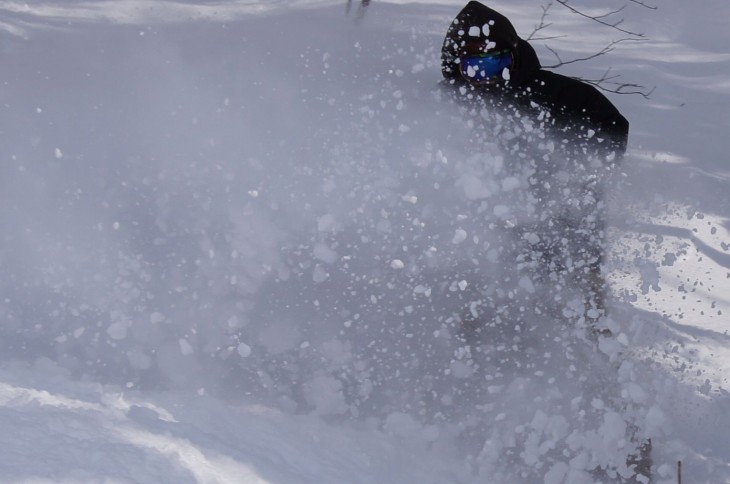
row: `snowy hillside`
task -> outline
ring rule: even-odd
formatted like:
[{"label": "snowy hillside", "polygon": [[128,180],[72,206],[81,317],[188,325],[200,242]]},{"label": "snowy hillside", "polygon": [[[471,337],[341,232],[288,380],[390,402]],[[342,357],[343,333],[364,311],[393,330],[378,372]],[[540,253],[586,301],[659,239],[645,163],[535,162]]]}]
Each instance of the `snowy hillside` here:
[{"label": "snowy hillside", "polygon": [[[721,0],[692,5],[670,0],[651,10],[632,3],[624,14],[628,26],[645,32],[648,40],[621,44],[610,55],[566,67],[565,74],[596,76],[609,65],[627,81],[657,87],[650,97],[608,95],[631,123],[629,150],[619,169],[606,175],[610,217],[608,268],[611,292],[607,325],[614,335],[597,345],[586,339],[576,288],[550,286],[526,276],[514,248],[531,240],[529,233],[515,241],[513,228],[537,209],[524,197],[526,182],[485,127],[497,121],[488,114],[471,112],[439,89],[441,41],[461,2],[372,1],[366,13],[339,1],[53,1],[28,3],[10,0],[0,3],[0,482],[226,483],[547,483],[622,482],[635,476],[627,461],[648,438],[652,441],[653,482],[676,483],[676,464],[682,460],[685,482],[730,483],[730,403],[725,376],[730,369],[730,177],[726,141],[730,123],[730,56],[726,48],[730,6]],[[616,34],[553,6],[552,44],[568,58],[593,53]],[[542,13],[538,2],[525,0],[489,4],[512,18],[520,34],[528,34]],[[463,334],[464,310],[483,323],[473,334]],[[537,42],[539,56],[548,60],[550,52]]]}]

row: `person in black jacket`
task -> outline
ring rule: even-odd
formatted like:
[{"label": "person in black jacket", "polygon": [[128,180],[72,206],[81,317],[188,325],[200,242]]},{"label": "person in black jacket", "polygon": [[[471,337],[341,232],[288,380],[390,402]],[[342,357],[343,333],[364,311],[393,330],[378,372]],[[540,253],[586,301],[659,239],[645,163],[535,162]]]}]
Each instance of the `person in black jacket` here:
[{"label": "person in black jacket", "polygon": [[[584,297],[585,309],[582,320],[588,324],[588,335],[593,339],[611,334],[598,323],[604,313],[606,284],[601,272],[605,246],[605,209],[602,178],[625,156],[630,123],[596,87],[579,80],[543,70],[534,49],[519,36],[508,19],[494,10],[476,1],[470,1],[455,18],[449,28],[442,49],[441,66],[446,85],[456,100],[469,107],[465,112],[483,121],[476,124],[488,141],[496,142],[505,154],[508,169],[528,179],[523,206],[537,205],[524,226],[512,220],[506,226],[518,235],[511,240],[516,247],[506,249],[510,261],[534,271],[531,275],[551,291],[560,286],[571,285]],[[629,438],[639,443],[637,453],[628,456],[627,465],[648,482],[651,474],[651,439],[640,440],[632,427]],[[463,335],[478,333],[478,316],[466,314],[461,319]],[[533,301],[538,314],[543,314],[542,301]],[[561,319],[565,313],[559,306],[557,316]],[[519,313],[525,308],[519,303]]]},{"label": "person in black jacket", "polygon": [[[515,164],[528,164],[531,200],[539,207],[536,223],[522,229],[522,233],[538,234],[520,257],[536,258],[536,275],[549,283],[566,283],[578,288],[585,297],[585,321],[592,326],[605,312],[605,281],[601,273],[604,249],[605,217],[600,170],[616,164],[626,152],[629,123],[609,100],[593,86],[579,80],[543,70],[535,52],[528,42],[519,37],[509,20],[498,12],[476,1],[471,1],[460,12],[449,27],[442,49],[442,72],[447,86],[453,87],[457,98],[471,104],[480,104],[477,111],[494,113],[494,126],[487,126],[489,137],[499,143]],[[524,129],[526,117],[535,129]],[[556,272],[562,278],[555,282]]]},{"label": "person in black jacket", "polygon": [[455,18],[447,33],[442,49],[442,73],[447,80],[456,85],[466,85],[480,93],[511,98],[518,103],[535,103],[549,109],[556,125],[562,129],[567,129],[570,124],[590,131],[598,144],[606,142],[606,153],[615,149],[615,156],[620,157],[625,152],[629,128],[629,123],[609,100],[593,86],[579,80],[543,70],[534,49],[528,42],[520,38],[508,19],[494,10],[476,1],[470,1]]}]

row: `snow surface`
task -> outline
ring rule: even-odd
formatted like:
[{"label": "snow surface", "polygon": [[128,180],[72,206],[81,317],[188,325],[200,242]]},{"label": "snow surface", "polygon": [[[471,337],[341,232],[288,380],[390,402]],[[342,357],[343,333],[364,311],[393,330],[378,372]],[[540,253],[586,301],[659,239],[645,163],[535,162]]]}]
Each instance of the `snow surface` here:
[{"label": "snow surface", "polygon": [[[441,38],[462,2],[373,1],[367,12],[345,12],[345,2],[306,0],[279,2],[90,1],[1,2],[0,153],[0,478],[1,482],[404,483],[615,482],[634,473],[625,464],[641,439],[652,439],[655,482],[676,482],[676,462],[683,460],[685,482],[730,483],[730,404],[725,376],[730,368],[730,171],[727,165],[730,58],[726,48],[730,6],[723,0],[689,4],[667,0],[655,12],[630,3],[625,21],[646,33],[648,41],[622,44],[611,56],[572,66],[565,73],[590,76],[610,65],[627,80],[657,87],[651,98],[610,96],[631,122],[630,150],[609,186],[611,303],[606,323],[615,335],[594,347],[571,322],[580,311],[568,290],[557,293],[559,314],[536,314],[546,290],[516,268],[504,249],[505,227],[531,211],[523,202],[525,180],[508,169],[505,155],[475,119],[438,90]],[[551,11],[555,46],[567,55],[592,53],[613,35],[556,8]],[[542,10],[526,0],[492,4],[528,34]],[[473,318],[489,316],[478,346],[456,334],[465,301]],[[477,295],[481,290],[501,303],[491,314]],[[527,232],[520,243],[536,244],[540,236]]]}]

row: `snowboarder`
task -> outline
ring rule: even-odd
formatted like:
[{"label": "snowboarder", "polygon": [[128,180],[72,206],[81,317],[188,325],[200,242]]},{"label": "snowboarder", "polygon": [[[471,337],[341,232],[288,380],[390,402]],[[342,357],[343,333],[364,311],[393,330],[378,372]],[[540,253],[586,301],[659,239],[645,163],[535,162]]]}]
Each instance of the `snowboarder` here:
[{"label": "snowboarder", "polygon": [[[531,198],[545,207],[537,217],[539,227],[531,226],[523,230],[539,234],[540,241],[525,251],[537,255],[544,274],[560,273],[584,294],[585,300],[585,320],[590,326],[589,334],[594,337],[609,332],[595,326],[605,311],[605,281],[601,273],[604,249],[605,209],[602,195],[601,170],[620,161],[626,150],[629,128],[629,122],[600,91],[590,84],[543,69],[532,46],[518,35],[508,18],[477,1],[470,1],[455,18],[447,32],[441,55],[441,66],[446,85],[451,87],[457,99],[478,107],[472,111],[485,116],[484,111],[495,113],[489,135],[500,144],[509,161],[515,164],[529,163]],[[627,464],[635,470],[637,481],[645,482],[651,472],[651,440],[639,442],[637,454],[628,456]],[[466,317],[461,323],[478,326],[479,322]],[[639,441],[633,430],[630,439]],[[565,182],[566,174],[572,181]]]},{"label": "snowboarder", "polygon": [[616,150],[616,156],[621,156],[625,152],[629,128],[629,123],[600,91],[590,84],[543,69],[533,47],[526,41],[519,37],[508,19],[494,10],[476,1],[470,1],[454,20],[447,33],[442,50],[442,73],[449,82],[456,85],[467,85],[482,94],[501,95],[517,102],[529,103],[533,102],[549,109],[556,123],[563,129],[570,125],[583,126],[594,131],[596,144],[605,143],[606,148]]},{"label": "snowboarder", "polygon": [[[529,227],[530,232],[539,234],[540,242],[528,250],[532,254],[538,253],[543,274],[559,272],[585,295],[585,321],[593,326],[605,311],[605,281],[601,273],[604,244],[604,207],[599,170],[620,160],[626,149],[629,123],[606,97],[590,84],[542,69],[534,49],[528,42],[519,37],[510,21],[503,15],[476,1],[470,1],[455,18],[448,30],[442,49],[441,66],[446,85],[452,87],[460,100],[479,103],[489,111],[497,112],[503,126],[510,119],[513,126],[506,131],[489,133],[517,163],[527,159],[531,164],[530,193],[542,211],[538,225]],[[523,128],[525,118],[531,118],[543,136]],[[546,143],[544,135],[550,136],[555,143]],[[571,181],[561,185],[567,172]],[[567,193],[572,198],[567,204],[564,199]]]}]

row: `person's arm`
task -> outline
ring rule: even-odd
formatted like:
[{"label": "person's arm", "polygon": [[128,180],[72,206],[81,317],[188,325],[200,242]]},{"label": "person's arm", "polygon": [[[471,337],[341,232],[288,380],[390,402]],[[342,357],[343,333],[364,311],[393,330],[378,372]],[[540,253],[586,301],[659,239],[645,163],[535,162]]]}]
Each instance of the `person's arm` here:
[{"label": "person's arm", "polygon": [[550,106],[552,113],[560,124],[573,124],[575,128],[585,127],[596,132],[595,136],[609,144],[618,157],[623,156],[627,145],[629,129],[629,122],[607,98],[597,89],[591,85],[581,81],[547,71],[541,70],[533,78],[532,87],[542,102]]}]

